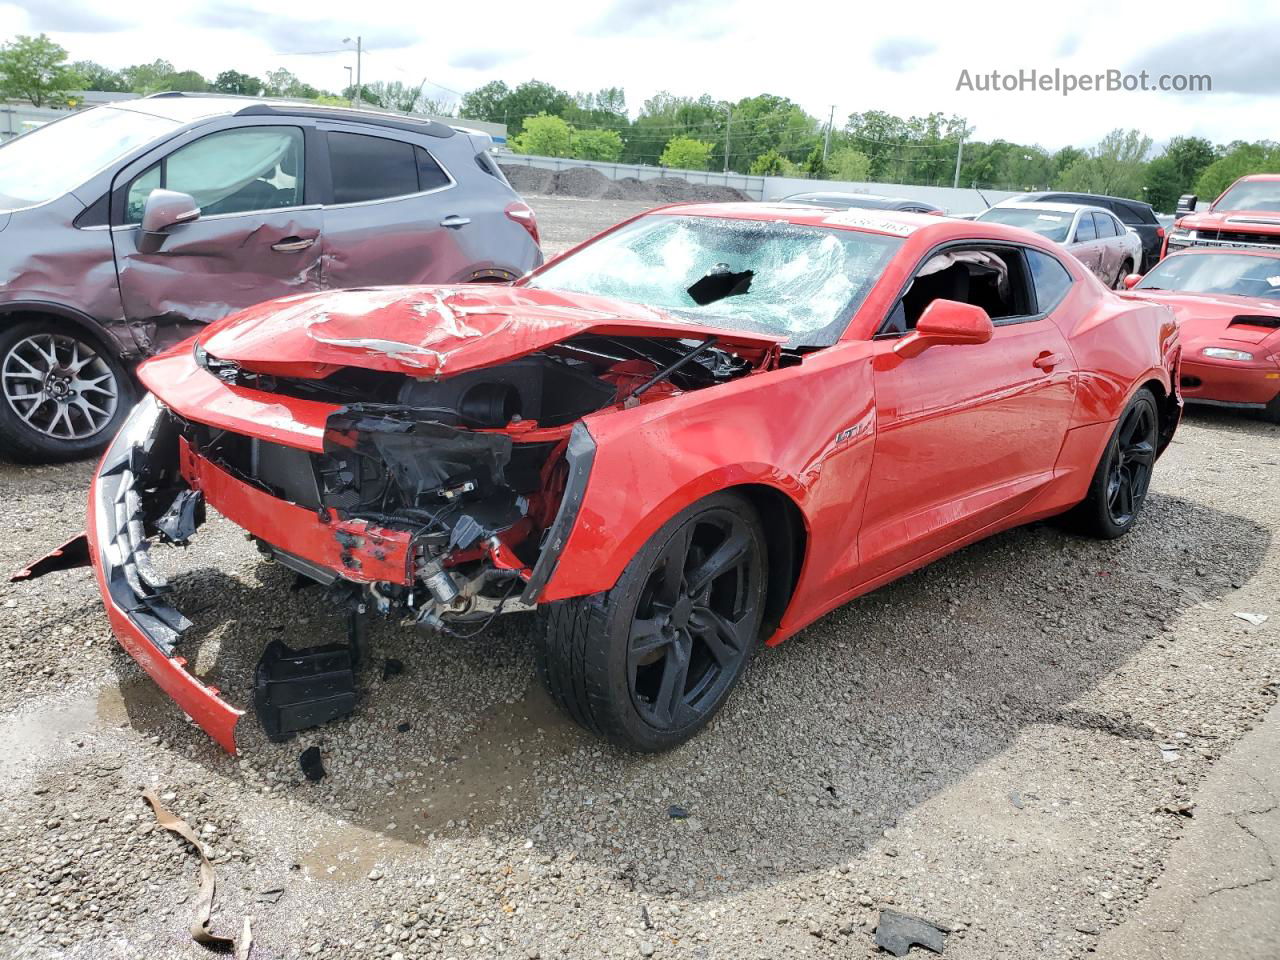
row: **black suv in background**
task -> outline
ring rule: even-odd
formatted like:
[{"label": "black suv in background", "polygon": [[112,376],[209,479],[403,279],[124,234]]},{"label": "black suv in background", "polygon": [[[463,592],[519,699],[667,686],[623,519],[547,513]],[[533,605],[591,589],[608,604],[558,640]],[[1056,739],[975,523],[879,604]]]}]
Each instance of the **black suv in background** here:
[{"label": "black suv in background", "polygon": [[1122,223],[1136,232],[1142,240],[1143,257],[1138,271],[1145,274],[1160,258],[1165,232],[1150,204],[1137,200],[1085,193],[1044,191],[1017,195],[1009,200],[1023,202],[1041,202],[1086,204],[1101,207],[1114,213]]}]

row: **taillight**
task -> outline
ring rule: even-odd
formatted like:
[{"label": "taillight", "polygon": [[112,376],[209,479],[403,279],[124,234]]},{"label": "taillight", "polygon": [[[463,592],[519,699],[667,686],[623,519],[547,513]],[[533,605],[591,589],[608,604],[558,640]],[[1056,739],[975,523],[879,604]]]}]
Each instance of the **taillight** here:
[{"label": "taillight", "polygon": [[535,243],[540,245],[540,236],[536,218],[532,209],[525,202],[517,201],[508,205],[505,210],[506,216],[525,228]]},{"label": "taillight", "polygon": [[1165,230],[1162,225],[1157,227],[1156,235],[1159,239],[1163,239],[1166,234]]}]

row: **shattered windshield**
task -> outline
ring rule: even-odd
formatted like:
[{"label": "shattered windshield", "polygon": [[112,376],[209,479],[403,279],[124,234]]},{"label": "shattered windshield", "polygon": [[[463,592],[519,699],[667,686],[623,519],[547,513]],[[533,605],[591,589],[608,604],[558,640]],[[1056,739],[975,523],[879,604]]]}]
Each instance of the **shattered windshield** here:
[{"label": "shattered windshield", "polygon": [[1204,294],[1233,295],[1280,299],[1280,259],[1240,254],[1197,253],[1166,258],[1148,272],[1135,289],[1168,290]]},{"label": "shattered windshield", "polygon": [[796,225],[784,222],[656,215],[645,217],[555,263],[528,282],[529,287],[571,291],[619,299],[660,308],[700,324],[787,337],[789,346],[832,344],[839,337],[853,314],[903,241],[899,238],[848,230]]}]

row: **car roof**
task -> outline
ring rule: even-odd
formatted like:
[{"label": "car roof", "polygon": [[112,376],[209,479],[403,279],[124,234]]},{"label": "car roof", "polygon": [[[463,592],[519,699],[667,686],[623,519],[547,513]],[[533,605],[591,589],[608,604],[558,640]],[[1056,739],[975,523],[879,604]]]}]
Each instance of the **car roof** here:
[{"label": "car roof", "polygon": [[1091,199],[1115,202],[1154,209],[1148,202],[1124,197],[1119,197],[1075,191],[1065,190],[1061,191],[1035,191],[1018,195],[1015,199],[1031,202],[1041,197],[1054,196],[1063,196],[1086,197]]},{"label": "car roof", "polygon": [[959,220],[930,214],[904,211],[860,208],[839,211],[791,204],[781,201],[760,202],[744,201],[675,204],[648,211],[640,216],[655,214],[785,222],[797,225],[843,229],[855,232],[875,233],[906,238],[920,236],[928,243],[952,238],[1003,240],[1038,246],[1044,243],[1043,238],[1033,232],[998,223]]},{"label": "car roof", "polygon": [[1280,180],[1280,174],[1274,173],[1258,173],[1241,176],[1237,181],[1273,181]]},{"label": "car roof", "polygon": [[1044,210],[1066,213],[1074,213],[1078,211],[1087,211],[1107,214],[1113,216],[1112,212],[1097,206],[1085,204],[1031,201],[1002,201],[988,209],[1002,208]]},{"label": "car roof", "polygon": [[934,209],[941,209],[934,204],[913,198],[863,193],[830,191],[795,193],[783,199],[787,201],[807,201],[849,203],[874,208],[890,209],[895,205],[907,204]]},{"label": "car roof", "polygon": [[219,116],[262,116],[303,117],[341,120],[410,131],[441,138],[454,136],[455,128],[434,120],[374,110],[324,106],[306,101],[296,101],[228,95],[169,92],[109,104],[103,108],[143,113],[184,123],[191,123]]}]

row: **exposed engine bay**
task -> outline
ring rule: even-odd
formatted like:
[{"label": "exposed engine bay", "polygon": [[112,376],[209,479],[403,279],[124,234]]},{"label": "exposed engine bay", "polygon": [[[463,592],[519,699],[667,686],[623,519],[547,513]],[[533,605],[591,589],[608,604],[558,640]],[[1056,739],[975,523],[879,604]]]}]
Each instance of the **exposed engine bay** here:
[{"label": "exposed engine bay", "polygon": [[[417,380],[400,375],[347,367],[319,381],[258,375],[200,352],[199,363],[224,381],[262,391],[344,404],[326,423],[323,455],[183,420],[180,432],[194,453],[278,498],[341,521],[359,521],[409,537],[409,567],[401,581],[366,583],[359,589],[341,575],[294,556],[287,547],[257,538],[263,552],[367,609],[447,631],[450,623],[486,622],[498,613],[531,609],[537,587],[551,572],[537,568],[563,503],[572,465],[574,423],[609,405],[630,406],[729,381],[753,370],[751,362],[716,346],[714,337],[699,341],[586,334],[503,364],[438,380]],[[363,560],[353,550],[342,558],[353,574]]]}]

